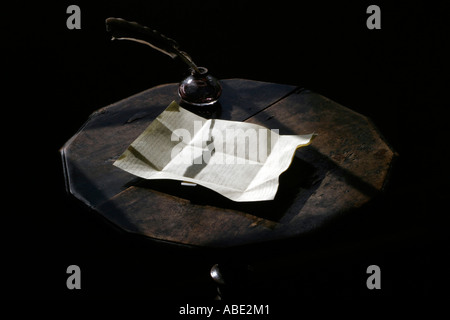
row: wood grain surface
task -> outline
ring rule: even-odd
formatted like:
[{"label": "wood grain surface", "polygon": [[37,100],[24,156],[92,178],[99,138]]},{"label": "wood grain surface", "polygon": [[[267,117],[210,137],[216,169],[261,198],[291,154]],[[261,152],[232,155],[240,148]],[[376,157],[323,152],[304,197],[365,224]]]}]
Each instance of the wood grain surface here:
[{"label": "wood grain surface", "polygon": [[281,175],[279,188],[275,200],[248,203],[234,202],[202,186],[190,187],[181,186],[179,181],[140,179],[113,166],[113,162],[144,129],[174,100],[180,101],[176,93],[178,84],[167,84],[152,88],[94,112],[83,126],[60,150],[65,174],[67,190],[86,205],[123,229],[155,239],[186,245],[209,247],[228,247],[298,236],[321,227],[325,222],[349,211],[357,209],[372,199],[382,190],[388,179],[395,153],[383,139],[377,129],[369,119],[314,92],[293,86],[240,79],[221,80],[223,93],[211,116],[227,120],[244,121],[260,124],[272,129],[279,129],[280,134],[303,134],[314,132],[318,135],[311,145],[298,150],[289,169]]}]

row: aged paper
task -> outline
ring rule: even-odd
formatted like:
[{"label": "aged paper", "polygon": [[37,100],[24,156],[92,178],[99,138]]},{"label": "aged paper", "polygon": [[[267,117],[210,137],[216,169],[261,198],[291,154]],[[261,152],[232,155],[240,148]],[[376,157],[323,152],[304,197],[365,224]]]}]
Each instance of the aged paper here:
[{"label": "aged paper", "polygon": [[259,125],[249,123],[214,119],[206,119],[196,115],[179,106],[176,102],[172,102],[144,131],[125,151],[114,163],[114,165],[132,174],[147,179],[171,179],[198,184],[211,189],[234,201],[252,201],[273,200],[277,191],[279,175],[285,171],[291,163],[297,148],[308,145],[313,138],[315,134],[301,135],[279,135],[276,130],[271,130]]}]

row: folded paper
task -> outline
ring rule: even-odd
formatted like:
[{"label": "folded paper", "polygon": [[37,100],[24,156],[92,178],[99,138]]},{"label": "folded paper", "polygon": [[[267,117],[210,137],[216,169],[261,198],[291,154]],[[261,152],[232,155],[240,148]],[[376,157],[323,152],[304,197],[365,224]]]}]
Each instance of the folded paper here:
[{"label": "folded paper", "polygon": [[172,102],[144,131],[125,151],[114,163],[114,165],[134,175],[147,179],[170,179],[198,184],[213,190],[234,201],[251,201],[274,200],[279,184],[279,175],[287,170],[292,161],[294,155],[297,148],[308,145],[312,140],[315,134],[299,135],[279,135],[277,130],[271,130],[259,125],[249,123],[214,119],[206,119],[196,115],[179,106],[176,102]]}]

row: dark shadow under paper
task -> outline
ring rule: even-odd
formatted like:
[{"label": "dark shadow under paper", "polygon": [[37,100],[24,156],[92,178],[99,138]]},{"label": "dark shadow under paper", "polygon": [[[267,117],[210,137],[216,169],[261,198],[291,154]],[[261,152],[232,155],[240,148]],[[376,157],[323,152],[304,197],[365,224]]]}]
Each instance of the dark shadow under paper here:
[{"label": "dark shadow under paper", "polygon": [[[127,186],[134,186],[142,188],[148,188],[188,200],[193,204],[213,206],[219,208],[230,209],[249,214],[256,217],[279,223],[294,201],[304,204],[320,183],[323,177],[318,178],[318,170],[313,166],[297,157],[293,158],[290,168],[279,176],[279,187],[274,200],[249,202],[236,202],[231,200],[208,188],[198,185],[194,187],[190,186],[183,186],[180,181],[170,180],[148,180],[141,178],[137,178],[131,181]],[[285,223],[289,221],[282,221]]]}]

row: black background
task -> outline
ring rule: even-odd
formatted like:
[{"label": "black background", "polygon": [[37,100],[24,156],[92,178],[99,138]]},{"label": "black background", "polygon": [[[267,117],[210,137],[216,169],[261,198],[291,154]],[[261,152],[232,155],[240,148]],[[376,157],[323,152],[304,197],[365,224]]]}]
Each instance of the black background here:
[{"label": "black background", "polygon": [[[209,277],[209,268],[228,256],[257,265],[258,301],[287,300],[301,297],[352,296],[434,296],[441,292],[449,273],[443,260],[448,254],[444,189],[448,182],[446,126],[444,95],[448,87],[445,46],[449,39],[443,6],[438,3],[424,2],[396,4],[382,2],[262,1],[166,1],[107,1],[43,3],[18,3],[3,9],[2,43],[4,79],[3,126],[5,147],[3,161],[6,196],[3,201],[2,246],[3,291],[9,298],[118,298],[170,299],[185,302],[194,300],[209,301],[215,296],[215,286]],[[111,15],[146,25],[176,40],[198,65],[205,66],[219,79],[242,78],[304,86],[371,118],[399,155],[390,185],[383,197],[360,212],[342,218],[318,233],[305,238],[224,253],[173,247],[130,236],[120,232],[66,194],[59,150],[95,110],[156,85],[180,81],[187,71],[183,64],[147,47],[130,42],[111,42],[105,30],[104,20]],[[82,269],[82,290],[66,289],[66,267],[73,263]],[[382,290],[366,289],[366,268],[372,264],[380,265],[382,272]],[[72,3],[81,7],[81,30],[68,30],[66,9]],[[366,9],[372,3],[381,7],[381,30],[368,30]]]}]

